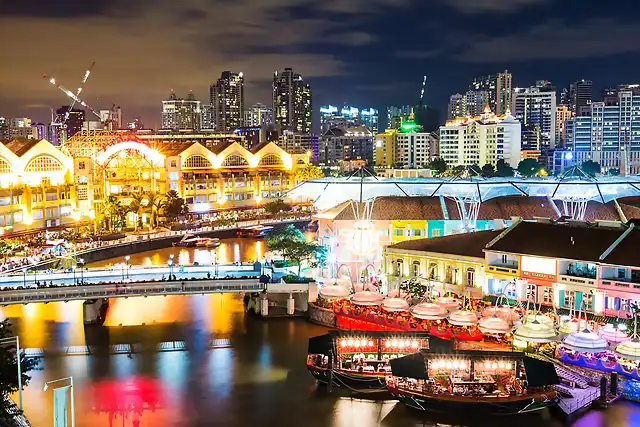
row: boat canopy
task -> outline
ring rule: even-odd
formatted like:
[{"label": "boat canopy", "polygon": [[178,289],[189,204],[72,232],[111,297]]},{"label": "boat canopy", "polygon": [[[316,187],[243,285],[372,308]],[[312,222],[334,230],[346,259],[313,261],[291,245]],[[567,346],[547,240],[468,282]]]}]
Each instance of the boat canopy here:
[{"label": "boat canopy", "polygon": [[362,291],[354,294],[351,298],[351,302],[356,305],[379,305],[384,301],[384,296],[378,292],[368,291]]},{"label": "boat canopy", "polygon": [[419,379],[428,379],[427,367],[425,361],[424,355],[421,353],[417,353],[391,360],[389,362],[393,376],[399,377]]},{"label": "boat canopy", "polygon": [[528,385],[534,387],[558,384],[560,383],[554,364],[548,361],[538,359],[533,357],[525,356],[523,362],[527,378]]},{"label": "boat canopy", "polygon": [[608,342],[597,334],[585,329],[585,330],[567,335],[562,341],[563,346],[574,351],[593,353],[600,353],[608,350],[609,346]]},{"label": "boat canopy", "polygon": [[383,309],[387,311],[409,311],[409,305],[407,301],[401,298],[385,298],[382,304]]},{"label": "boat canopy", "polygon": [[622,358],[631,360],[636,361],[640,361],[640,341],[638,338],[634,338],[634,339],[624,342],[618,345],[615,350],[617,355]]},{"label": "boat canopy", "polygon": [[308,349],[308,354],[320,354],[324,355],[329,356],[333,346],[333,337],[329,334],[325,334],[318,336],[309,338]]},{"label": "boat canopy", "polygon": [[438,320],[445,319],[448,313],[446,308],[434,303],[423,302],[412,307],[411,309],[411,313],[414,317],[427,320]]}]

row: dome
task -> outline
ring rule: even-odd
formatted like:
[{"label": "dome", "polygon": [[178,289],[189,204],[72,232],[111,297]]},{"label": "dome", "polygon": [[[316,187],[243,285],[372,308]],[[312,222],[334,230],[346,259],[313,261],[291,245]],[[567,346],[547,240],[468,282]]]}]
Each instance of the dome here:
[{"label": "dome", "polygon": [[434,303],[428,303],[424,302],[416,305],[411,308],[411,313],[414,317],[427,320],[438,320],[443,319],[447,316],[447,312],[446,308]]},{"label": "dome", "polygon": [[618,328],[611,324],[608,324],[598,330],[598,334],[608,342],[611,343],[621,343],[629,340],[630,338],[626,332]]},{"label": "dome", "polygon": [[534,343],[544,343],[554,341],[558,335],[552,323],[544,322],[546,323],[540,323],[536,318],[534,320],[523,324],[516,329],[514,333],[514,337],[519,340]]},{"label": "dome", "polygon": [[511,323],[519,320],[520,316],[515,310],[508,306],[505,305],[497,307],[495,306],[491,307],[487,307],[482,313],[482,317],[491,317],[495,315],[497,317]]},{"label": "dome", "polygon": [[319,291],[319,296],[326,298],[343,298],[347,297],[351,294],[350,290],[344,287],[335,285],[330,285],[322,287]]},{"label": "dome", "polygon": [[361,291],[353,294],[351,298],[351,302],[356,305],[377,305],[381,304],[384,299],[383,295],[378,292],[366,291]]},{"label": "dome", "polygon": [[583,322],[577,319],[572,319],[561,323],[559,330],[559,333],[567,335],[570,334],[578,332]]},{"label": "dome", "polygon": [[545,315],[541,314],[528,314],[523,318],[522,322],[525,323],[532,323],[535,319],[538,323],[543,324],[547,324],[552,326],[553,328],[554,324],[554,321],[549,317]]},{"label": "dome", "polygon": [[469,326],[474,325],[478,323],[478,319],[476,313],[463,310],[457,310],[448,315],[448,320],[450,324],[458,326]]},{"label": "dome", "polygon": [[505,320],[494,315],[495,316],[490,317],[486,317],[481,319],[478,325],[481,332],[491,334],[504,334],[510,332],[511,328],[511,324]]},{"label": "dome", "polygon": [[563,346],[571,350],[575,351],[593,353],[598,353],[606,351],[609,349],[609,345],[606,340],[596,334],[585,329],[584,331],[573,333],[563,338],[562,342]]},{"label": "dome", "polygon": [[450,297],[438,297],[435,303],[447,309],[458,308],[460,304],[460,302],[458,299]]},{"label": "dome", "polygon": [[399,298],[385,298],[382,304],[383,309],[387,311],[409,311],[409,305],[407,301],[403,299]]},{"label": "dome", "polygon": [[637,337],[633,339],[625,342],[618,344],[615,350],[617,355],[622,358],[636,361],[640,360],[640,342]]}]

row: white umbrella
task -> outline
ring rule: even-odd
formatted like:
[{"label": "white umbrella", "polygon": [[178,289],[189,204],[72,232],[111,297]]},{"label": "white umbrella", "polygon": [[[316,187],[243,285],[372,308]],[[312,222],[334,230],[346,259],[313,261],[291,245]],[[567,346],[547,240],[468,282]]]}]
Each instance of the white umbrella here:
[{"label": "white umbrella", "polygon": [[449,297],[440,297],[436,299],[436,304],[437,304],[448,309],[457,308],[458,308],[460,304],[460,300],[455,298]]},{"label": "white umbrella", "polygon": [[387,311],[397,312],[400,311],[409,311],[409,305],[407,301],[403,299],[399,298],[385,298],[382,304],[383,309]]},{"label": "white umbrella", "polygon": [[324,298],[331,299],[347,298],[351,294],[350,290],[344,287],[335,285],[323,286],[319,291],[319,295]]},{"label": "white umbrella", "polygon": [[586,329],[582,331],[570,334],[563,338],[562,342],[563,346],[574,351],[593,353],[600,353],[608,350],[609,346],[608,342],[597,334]]},{"label": "white umbrella", "polygon": [[617,355],[622,358],[635,361],[640,361],[640,341],[637,337],[628,341],[622,343],[617,346],[615,350]]},{"label": "white umbrella", "polygon": [[612,324],[608,324],[598,330],[598,334],[608,342],[614,344],[621,343],[629,340],[630,338],[628,334],[622,330],[616,327]]},{"label": "white umbrella", "polygon": [[503,306],[494,306],[485,308],[482,313],[482,317],[490,317],[494,316],[494,315],[511,323],[520,320],[520,315],[513,309],[509,306],[505,305]]},{"label": "white umbrella", "polygon": [[514,338],[523,341],[533,343],[543,343],[555,341],[558,335],[552,323],[540,323],[536,318],[533,321],[524,323],[514,331]]},{"label": "white umbrella", "polygon": [[505,334],[511,331],[511,324],[505,320],[495,315],[491,317],[485,317],[480,320],[478,325],[481,332],[491,334]]},{"label": "white umbrella", "polygon": [[458,326],[470,326],[474,325],[478,323],[478,318],[475,313],[463,310],[456,310],[449,315],[447,319],[450,324]]},{"label": "white umbrella", "polygon": [[384,301],[384,296],[378,292],[366,291],[361,291],[353,294],[351,298],[351,302],[356,305],[361,305],[365,306],[370,305],[379,305]]},{"label": "white umbrella", "polygon": [[447,314],[447,309],[437,304],[424,302],[416,305],[411,308],[411,313],[414,317],[427,320],[440,320],[446,318]]}]

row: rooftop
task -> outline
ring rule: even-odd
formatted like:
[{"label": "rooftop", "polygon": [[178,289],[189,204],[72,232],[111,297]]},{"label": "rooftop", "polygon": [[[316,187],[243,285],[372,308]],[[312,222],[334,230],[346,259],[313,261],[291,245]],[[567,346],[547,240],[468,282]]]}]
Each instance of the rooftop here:
[{"label": "rooftop", "polygon": [[388,246],[391,251],[395,249],[407,250],[457,255],[484,259],[483,248],[505,230],[487,230],[468,233],[407,241]]}]

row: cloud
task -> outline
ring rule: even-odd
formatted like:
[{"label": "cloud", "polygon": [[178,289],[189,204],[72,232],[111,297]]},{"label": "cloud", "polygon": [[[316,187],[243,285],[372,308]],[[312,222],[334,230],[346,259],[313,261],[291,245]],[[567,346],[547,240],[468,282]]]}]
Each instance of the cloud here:
[{"label": "cloud", "polygon": [[551,3],[556,0],[441,0],[462,13],[468,14],[489,13],[495,12],[508,13],[515,12],[527,7],[539,6]]},{"label": "cloud", "polygon": [[[13,110],[31,104],[45,104],[56,107],[67,102],[65,96],[40,77],[44,73],[54,76],[71,90],[75,89],[86,67],[93,61],[97,63],[83,92],[87,103],[97,109],[110,106],[112,102],[122,105],[125,115],[133,114],[133,110],[159,110],[160,100],[165,98],[171,89],[184,96],[190,88],[202,100],[208,100],[208,86],[215,81],[223,70],[244,71],[247,103],[271,99],[270,81],[275,70],[292,67],[309,79],[347,74],[347,65],[324,46],[322,50],[312,48],[320,44],[360,46],[372,43],[376,37],[354,24],[358,5],[366,4],[365,0],[345,0],[341,8],[335,6],[338,2],[318,3],[312,0],[100,0],[98,7],[85,8],[76,16],[71,8],[54,17],[26,16],[24,10],[0,13],[0,39],[11,39],[11,43],[4,43],[0,81],[1,107]],[[335,19],[319,9],[333,6],[335,12],[355,19]],[[373,0],[373,8],[393,6],[392,0]],[[295,11],[302,6],[310,10],[302,16]],[[27,0],[35,7],[40,0]],[[149,121],[158,123],[159,114]]]},{"label": "cloud", "polygon": [[522,32],[499,37],[489,37],[466,45],[455,55],[456,59],[465,62],[479,63],[529,61],[539,59],[572,59],[601,57],[640,51],[640,45],[636,42],[640,36],[640,25],[633,23],[627,24],[611,19],[590,20],[571,26],[559,20],[552,20]]},{"label": "cloud", "polygon": [[432,58],[439,55],[442,51],[438,49],[434,49],[432,50],[402,50],[395,53],[395,57],[410,59],[423,59]]}]

